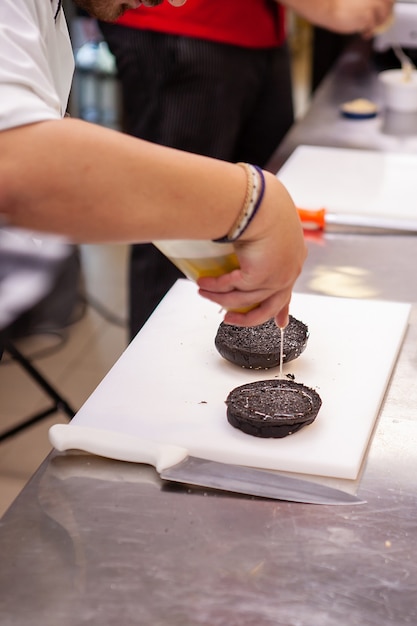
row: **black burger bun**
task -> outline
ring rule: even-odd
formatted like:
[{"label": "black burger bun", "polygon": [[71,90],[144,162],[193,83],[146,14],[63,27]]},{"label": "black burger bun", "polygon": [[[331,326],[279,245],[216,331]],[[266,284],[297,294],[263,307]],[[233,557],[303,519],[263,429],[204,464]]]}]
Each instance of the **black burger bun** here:
[{"label": "black burger bun", "polygon": [[237,387],[230,392],[226,400],[227,410],[227,419],[231,425],[247,434],[264,438],[281,438],[293,434],[314,421],[320,409],[322,402],[320,397],[316,391],[300,383],[285,379],[276,379],[253,382]]},{"label": "black burger bun", "polygon": [[[222,357],[231,362],[241,367],[253,369],[268,369],[280,365],[281,331],[272,318],[263,324],[251,327],[243,327],[226,324],[222,322],[219,327],[215,339],[215,346]],[[309,333],[307,325],[290,315],[288,324],[284,331],[283,364],[295,359],[306,349]]]}]

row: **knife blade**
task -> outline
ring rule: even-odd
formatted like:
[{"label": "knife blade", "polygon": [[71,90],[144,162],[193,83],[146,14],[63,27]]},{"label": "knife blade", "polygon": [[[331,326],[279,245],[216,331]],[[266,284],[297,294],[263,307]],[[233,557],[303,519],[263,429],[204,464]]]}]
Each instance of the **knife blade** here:
[{"label": "knife blade", "polygon": [[354,495],[335,488],[302,479],[290,477],[277,472],[218,462],[189,456],[188,451],[180,446],[156,443],[134,436],[71,424],[55,424],[49,430],[49,438],[51,443],[58,451],[79,450],[96,455],[118,460],[153,465],[163,480],[265,498],[314,504],[341,505],[365,503]]},{"label": "knife blade", "polygon": [[412,235],[417,234],[417,221],[413,219],[395,218],[391,218],[379,216],[375,216],[351,214],[333,213],[328,211],[324,208],[316,209],[310,209],[298,208],[297,211],[303,226],[307,230],[331,231],[341,230],[358,233],[371,234],[397,234]]}]

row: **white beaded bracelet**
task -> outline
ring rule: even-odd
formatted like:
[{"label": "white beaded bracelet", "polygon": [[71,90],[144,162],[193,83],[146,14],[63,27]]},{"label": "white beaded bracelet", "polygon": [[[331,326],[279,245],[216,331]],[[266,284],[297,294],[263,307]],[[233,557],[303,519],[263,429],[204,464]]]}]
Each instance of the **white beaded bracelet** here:
[{"label": "white beaded bracelet", "polygon": [[248,227],[260,207],[263,197],[265,189],[265,180],[263,172],[261,168],[255,165],[239,162],[238,165],[244,169],[247,175],[247,189],[243,206],[237,218],[229,232],[223,237],[213,240],[218,243],[228,243],[236,241],[244,232]]}]

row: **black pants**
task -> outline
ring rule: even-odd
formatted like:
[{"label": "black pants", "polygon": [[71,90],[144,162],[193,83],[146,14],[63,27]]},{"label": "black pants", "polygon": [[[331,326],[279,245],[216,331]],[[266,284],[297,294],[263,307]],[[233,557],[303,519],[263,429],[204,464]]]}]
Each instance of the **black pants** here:
[{"label": "black pants", "polygon": [[[122,88],[124,129],[129,134],[160,144],[233,162],[245,161],[264,166],[293,122],[293,112],[289,54],[286,46],[274,49],[254,50],[234,46],[134,29],[112,24],[100,23],[103,35],[116,59]],[[130,333],[134,336],[181,273],[152,245],[132,245],[130,272]]]}]

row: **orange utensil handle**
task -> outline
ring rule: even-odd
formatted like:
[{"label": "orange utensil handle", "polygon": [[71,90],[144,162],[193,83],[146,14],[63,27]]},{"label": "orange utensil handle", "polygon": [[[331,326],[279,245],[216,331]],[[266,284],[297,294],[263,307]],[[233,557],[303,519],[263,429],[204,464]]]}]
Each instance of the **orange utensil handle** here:
[{"label": "orange utensil handle", "polygon": [[304,228],[322,230],[324,230],[325,226],[325,214],[326,212],[324,208],[319,209],[315,210],[298,208],[297,211]]}]

